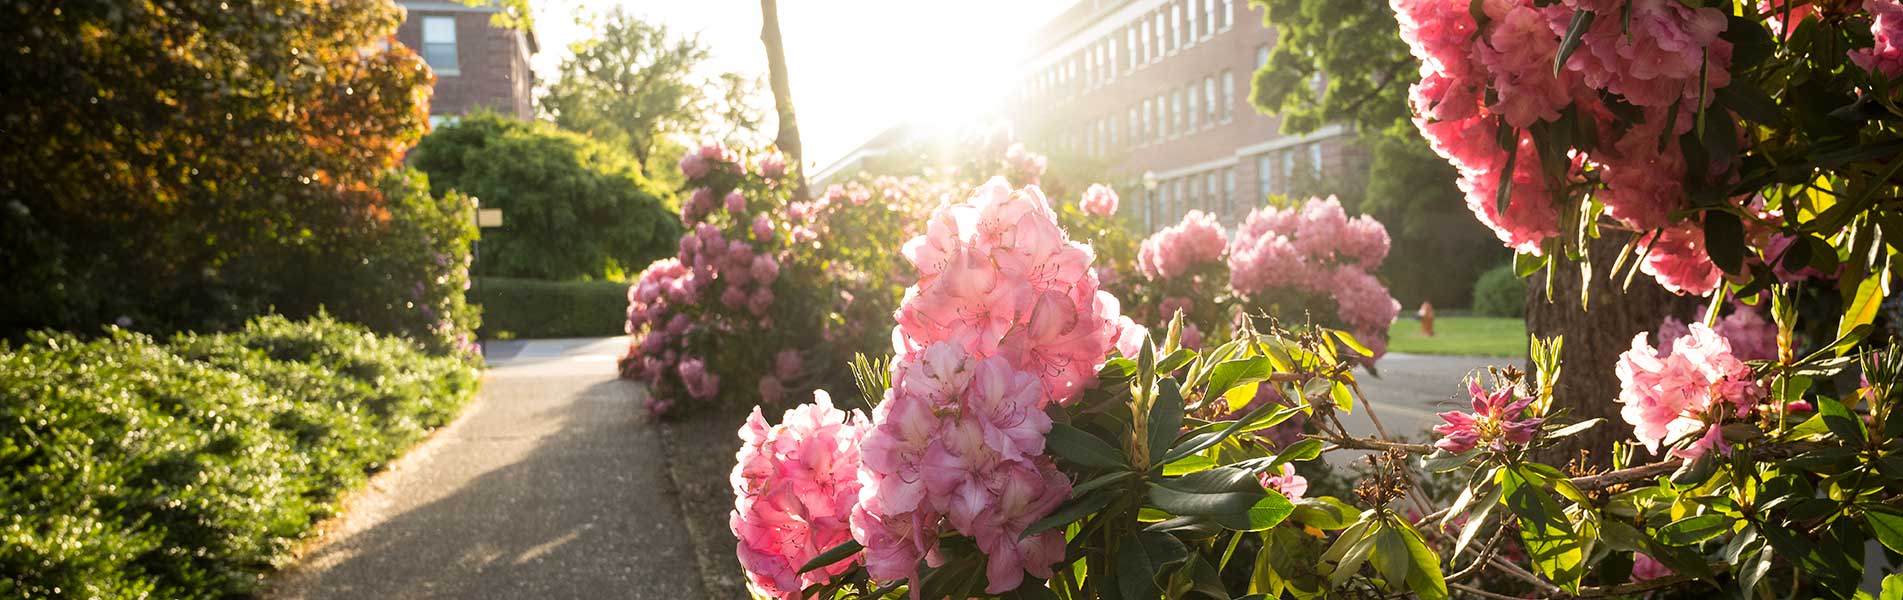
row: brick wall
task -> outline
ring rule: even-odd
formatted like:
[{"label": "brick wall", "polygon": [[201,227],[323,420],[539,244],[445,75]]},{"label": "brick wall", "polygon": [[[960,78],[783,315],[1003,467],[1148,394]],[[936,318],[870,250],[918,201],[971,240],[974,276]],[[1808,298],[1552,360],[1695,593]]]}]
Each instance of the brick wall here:
[{"label": "brick wall", "polygon": [[534,76],[529,64],[522,34],[516,31],[491,25],[491,11],[438,2],[405,3],[407,14],[398,31],[398,42],[422,52],[422,16],[451,16],[455,17],[459,74],[438,72],[430,108],[431,115],[461,115],[480,107],[488,107],[500,113],[527,120],[534,117],[532,94]]},{"label": "brick wall", "polygon": [[[1083,158],[1104,164],[1125,198],[1137,200],[1126,204],[1154,228],[1175,222],[1191,208],[1223,213],[1224,221],[1234,223],[1270,194],[1289,194],[1291,180],[1318,177],[1290,172],[1317,166],[1322,180],[1365,171],[1365,153],[1353,144],[1350,130],[1337,126],[1302,137],[1281,135],[1279,118],[1257,113],[1247,99],[1257,62],[1274,41],[1274,32],[1262,26],[1262,12],[1244,0],[1083,0],[1045,28],[1036,57],[1028,63],[1011,115],[1021,134],[1037,148],[1054,155]],[[1158,136],[1155,114],[1174,121],[1171,104],[1180,92],[1185,99],[1183,123]],[[1143,173],[1153,173],[1159,184],[1155,194],[1146,194],[1139,181]],[[1145,99],[1152,103],[1151,134],[1141,135]],[[1216,119],[1208,119],[1207,89],[1213,77]],[[1194,90],[1195,126],[1189,126],[1187,95]],[[1139,134],[1132,138],[1130,113],[1136,108]],[[1138,51],[1133,63],[1130,40],[1134,31]],[[1267,180],[1261,177],[1263,164],[1269,167]],[[1151,58],[1142,57],[1146,39]],[[1166,109],[1154,109],[1160,96]],[[1171,32],[1159,41],[1159,31]]]}]

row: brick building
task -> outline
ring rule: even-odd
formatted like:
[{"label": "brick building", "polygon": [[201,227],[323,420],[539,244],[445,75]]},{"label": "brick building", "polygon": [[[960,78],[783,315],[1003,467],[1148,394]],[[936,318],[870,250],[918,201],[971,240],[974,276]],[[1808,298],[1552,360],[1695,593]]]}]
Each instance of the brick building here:
[{"label": "brick building", "polygon": [[[1239,0],[1081,0],[1042,28],[1024,65],[1022,83],[1008,113],[1022,135],[1036,148],[1047,149],[1055,156],[1080,156],[1103,164],[1138,220],[1153,230],[1173,223],[1191,208],[1214,212],[1233,224],[1270,194],[1292,193],[1296,184],[1365,171],[1365,154],[1352,145],[1352,130],[1335,124],[1304,136],[1281,135],[1279,119],[1256,112],[1248,99],[1253,72],[1266,61],[1275,34],[1263,26],[1260,11]],[[1145,173],[1158,185],[1146,194]]]},{"label": "brick building", "polygon": [[473,6],[454,0],[397,0],[407,12],[397,34],[399,42],[416,50],[433,69],[436,79],[430,110],[432,125],[483,106],[525,120],[535,117],[532,93],[535,82],[529,59],[540,49],[533,32],[495,26],[490,18],[502,9],[491,6]]}]

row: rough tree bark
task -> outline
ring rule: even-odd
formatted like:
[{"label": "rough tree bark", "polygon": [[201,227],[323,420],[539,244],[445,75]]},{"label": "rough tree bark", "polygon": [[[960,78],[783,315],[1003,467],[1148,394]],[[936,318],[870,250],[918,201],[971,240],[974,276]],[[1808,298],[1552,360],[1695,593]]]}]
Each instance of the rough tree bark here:
[{"label": "rough tree bark", "polygon": [[775,144],[779,149],[796,168],[797,178],[796,197],[803,198],[808,196],[805,164],[802,160],[801,144],[794,109],[778,21],[776,0],[761,0],[763,23],[761,37],[767,51],[770,84],[775,100],[778,128]]},{"label": "rough tree bark", "polygon": [[1529,333],[1539,337],[1564,336],[1561,376],[1555,388],[1554,409],[1566,409],[1572,421],[1602,417],[1610,421],[1550,450],[1542,459],[1564,464],[1585,448],[1593,466],[1610,465],[1610,450],[1616,442],[1629,438],[1629,427],[1624,427],[1616,400],[1621,388],[1614,369],[1620,354],[1629,349],[1636,333],[1654,331],[1668,314],[1685,315],[1696,309],[1696,299],[1674,295],[1641,272],[1635,275],[1628,289],[1610,277],[1611,266],[1623,244],[1609,237],[1590,242],[1589,250],[1594,258],[1588,307],[1581,311],[1579,265],[1556,260],[1551,303],[1546,296],[1544,270],[1528,279],[1527,326]]}]

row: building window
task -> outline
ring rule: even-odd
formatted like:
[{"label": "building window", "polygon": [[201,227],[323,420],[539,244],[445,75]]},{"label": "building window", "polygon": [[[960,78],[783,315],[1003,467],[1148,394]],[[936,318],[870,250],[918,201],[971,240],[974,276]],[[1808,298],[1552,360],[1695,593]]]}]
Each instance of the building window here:
[{"label": "building window", "polygon": [[1158,225],[1162,226],[1175,222],[1171,215],[1172,211],[1171,204],[1174,187],[1171,182],[1166,181],[1162,183],[1158,190],[1157,213]]},{"label": "building window", "polygon": [[1205,123],[1212,126],[1217,122],[1218,115],[1217,92],[1216,82],[1214,76],[1209,76],[1204,79],[1203,84],[1204,107],[1205,112],[1204,119]]},{"label": "building window", "polygon": [[1203,176],[1192,175],[1188,182],[1190,199],[1186,208],[1207,211],[1209,199],[1209,194],[1214,188],[1204,186]]},{"label": "building window", "polygon": [[1249,202],[1251,206],[1263,200],[1271,193],[1272,181],[1272,164],[1269,154],[1265,153],[1257,156],[1255,161],[1256,173],[1257,194]]},{"label": "building window", "polygon": [[1237,214],[1235,207],[1236,193],[1236,175],[1234,167],[1226,167],[1223,171],[1223,212],[1225,216],[1233,216]]},{"label": "building window", "polygon": [[1138,115],[1138,108],[1133,105],[1128,112],[1128,121],[1127,125],[1128,139],[1127,143],[1131,146],[1140,146],[1143,140],[1140,119]]},{"label": "building window", "polygon": [[1180,221],[1183,216],[1187,213],[1188,205],[1189,182],[1187,178],[1180,178],[1175,180],[1177,205],[1174,207],[1175,211],[1173,214],[1172,222]]},{"label": "building window", "polygon": [[1216,13],[1215,9],[1217,0],[1197,0],[1200,4],[1204,14],[1202,22],[1203,24],[1202,34],[1205,36],[1213,35],[1216,28]]},{"label": "building window", "polygon": [[1145,98],[1142,103],[1141,112],[1142,126],[1142,140],[1147,142],[1155,138],[1155,131],[1152,113],[1153,113],[1152,102],[1149,98]]},{"label": "building window", "polygon": [[1235,82],[1232,71],[1224,70],[1221,75],[1223,93],[1220,113],[1222,122],[1229,122],[1233,116],[1233,109],[1235,102]]},{"label": "building window", "polygon": [[1292,181],[1294,175],[1295,155],[1293,149],[1284,149],[1281,153],[1281,174],[1278,192],[1283,193],[1287,193]]},{"label": "building window", "polygon": [[1222,5],[1218,18],[1221,30],[1226,30],[1234,24],[1234,12],[1235,14],[1234,0],[1221,0]]},{"label": "building window", "polygon": [[1171,7],[1171,28],[1173,35],[1173,49],[1181,49],[1187,46],[1188,39],[1187,30],[1184,25],[1184,5],[1180,2],[1174,2]]},{"label": "building window", "polygon": [[1166,50],[1168,33],[1166,28],[1167,22],[1167,18],[1164,12],[1160,11],[1154,14],[1155,52],[1152,58],[1153,61],[1161,59]]},{"label": "building window", "polygon": [[1155,217],[1157,198],[1157,190],[1145,190],[1144,215],[1144,222],[1146,230],[1151,231],[1155,231]]},{"label": "building window", "polygon": [[1177,89],[1170,92],[1171,102],[1170,101],[1171,111],[1170,121],[1173,134],[1178,135],[1184,133],[1184,101],[1183,94],[1181,89]]},{"label": "building window", "polygon": [[1112,35],[1104,41],[1104,45],[1106,56],[1106,76],[1109,81],[1114,81],[1118,73],[1117,62],[1120,56],[1118,50],[1116,35]]},{"label": "building window", "polygon": [[1187,22],[1186,33],[1188,41],[1185,45],[1193,45],[1196,40],[1200,37],[1202,31],[1206,30],[1206,26],[1199,17],[1199,12],[1196,7],[1203,0],[1186,0],[1192,4],[1186,7],[1186,16]]},{"label": "building window", "polygon": [[458,75],[459,70],[455,16],[424,16],[422,22],[423,57],[437,75]]},{"label": "building window", "polygon": [[1188,120],[1187,127],[1187,131],[1193,132],[1197,130],[1201,121],[1200,114],[1198,107],[1198,94],[1193,82],[1187,89],[1186,111]]},{"label": "building window", "polygon": [[1138,64],[1147,64],[1153,60],[1151,25],[1150,20],[1146,19],[1140,24],[1141,55],[1142,59]]},{"label": "building window", "polygon": [[1126,72],[1133,71],[1140,63],[1138,35],[1138,28],[1134,25],[1130,25],[1126,32],[1125,49],[1127,56],[1125,63],[1125,68]]},{"label": "building window", "polygon": [[1255,67],[1258,71],[1267,65],[1270,53],[1270,50],[1267,44],[1257,46],[1256,55]]},{"label": "building window", "polygon": [[1323,175],[1323,158],[1322,149],[1319,142],[1310,142],[1307,149],[1308,151],[1311,173],[1317,180]]}]

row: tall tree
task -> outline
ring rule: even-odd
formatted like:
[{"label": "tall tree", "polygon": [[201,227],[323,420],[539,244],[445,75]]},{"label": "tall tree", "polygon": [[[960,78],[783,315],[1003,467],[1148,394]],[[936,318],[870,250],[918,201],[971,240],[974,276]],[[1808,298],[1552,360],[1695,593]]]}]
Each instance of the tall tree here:
[{"label": "tall tree", "polygon": [[[1374,155],[1362,210],[1388,223],[1399,251],[1386,265],[1397,295],[1408,301],[1466,298],[1479,273],[1505,260],[1509,253],[1469,212],[1464,194],[1455,186],[1456,171],[1429,149],[1409,119],[1408,89],[1419,80],[1418,63],[1400,37],[1393,11],[1386,0],[1251,0],[1265,11],[1265,24],[1275,30],[1276,42],[1265,65],[1255,73],[1251,101],[1263,112],[1281,115],[1285,132],[1305,133],[1338,121],[1355,124]],[[1577,300],[1581,275],[1573,268],[1556,274],[1552,299],[1548,299],[1543,271],[1528,287],[1528,330],[1538,336],[1564,336],[1564,368],[1556,401],[1583,416],[1602,416],[1619,393],[1613,366],[1636,332],[1652,329],[1670,312],[1685,312],[1684,302],[1643,277],[1624,287],[1606,282],[1606,272],[1592,274],[1592,320]],[[1580,447],[1610,447],[1583,435]]]},{"label": "tall tree", "polygon": [[798,180],[797,195],[804,198],[807,194],[805,170],[802,160],[802,150],[779,26],[776,0],[761,0],[763,22],[761,38],[768,56],[770,84],[773,92],[778,120],[778,133],[774,144],[786,155],[791,163],[800,167],[796,169]]},{"label": "tall tree", "polygon": [[540,101],[544,110],[563,128],[626,147],[639,163],[647,166],[660,138],[673,134],[699,133],[708,116],[706,84],[695,71],[709,55],[696,37],[674,37],[665,26],[641,21],[618,7],[608,14],[590,39],[576,44],[573,56],[562,63],[560,76]]},{"label": "tall tree", "polygon": [[[38,2],[18,0],[0,3],[0,43],[6,48],[0,69],[0,127],[10,141],[0,152],[0,283],[0,336],[42,326],[94,331],[97,324],[115,321],[150,330],[236,325],[255,311],[325,303],[338,315],[347,286],[312,268],[352,268],[358,274],[387,265],[339,258],[393,242],[390,230],[415,225],[405,209],[420,187],[384,188],[385,178],[426,127],[431,74],[419,57],[400,44],[374,45],[392,38],[402,17],[398,8],[384,0],[269,0],[223,3],[187,0]],[[453,253],[458,234],[433,230],[437,252]]]}]

